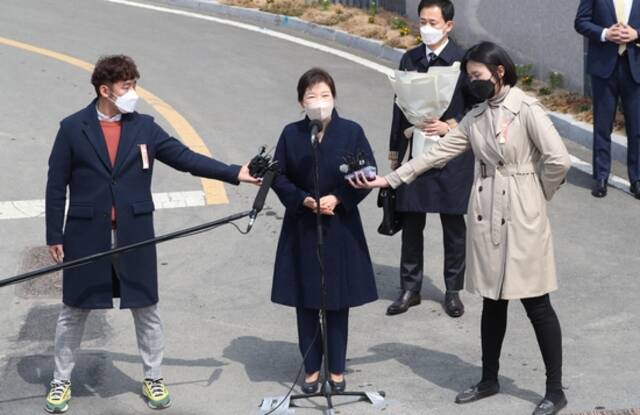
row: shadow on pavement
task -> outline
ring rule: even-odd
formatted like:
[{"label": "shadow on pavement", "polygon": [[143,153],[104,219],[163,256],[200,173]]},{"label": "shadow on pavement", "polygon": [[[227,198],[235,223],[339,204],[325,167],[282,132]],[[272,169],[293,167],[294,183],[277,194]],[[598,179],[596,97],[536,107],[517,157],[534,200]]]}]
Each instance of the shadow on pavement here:
[{"label": "shadow on pavement", "polygon": [[[419,377],[441,388],[448,389],[456,392],[460,392],[478,382],[481,376],[481,367],[466,362],[453,354],[402,343],[385,343],[369,348],[372,354],[368,356],[353,358],[348,361],[348,366],[356,366],[382,362],[393,359],[408,367]],[[542,397],[540,394],[526,389],[519,388],[512,379],[500,375],[501,393],[509,395],[537,404]],[[389,385],[375,385],[384,390],[389,390]]]}]

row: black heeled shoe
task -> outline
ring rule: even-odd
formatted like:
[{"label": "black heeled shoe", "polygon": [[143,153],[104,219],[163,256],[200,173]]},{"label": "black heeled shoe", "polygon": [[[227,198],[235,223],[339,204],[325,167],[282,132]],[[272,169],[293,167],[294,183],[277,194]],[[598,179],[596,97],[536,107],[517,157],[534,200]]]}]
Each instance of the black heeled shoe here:
[{"label": "black heeled shoe", "polygon": [[497,394],[500,390],[500,386],[498,382],[487,381],[481,382],[462,392],[457,395],[455,399],[455,403],[460,404],[464,404],[480,400],[491,396]]},{"label": "black heeled shoe", "polygon": [[315,381],[307,383],[305,380],[301,388],[304,394],[314,394],[318,391],[320,383],[320,376],[318,376],[318,377]]},{"label": "black heeled shoe", "polygon": [[343,378],[343,380],[339,382],[336,382],[332,380],[328,381],[331,387],[333,392],[335,392],[340,393],[345,391],[346,389],[346,379]]}]

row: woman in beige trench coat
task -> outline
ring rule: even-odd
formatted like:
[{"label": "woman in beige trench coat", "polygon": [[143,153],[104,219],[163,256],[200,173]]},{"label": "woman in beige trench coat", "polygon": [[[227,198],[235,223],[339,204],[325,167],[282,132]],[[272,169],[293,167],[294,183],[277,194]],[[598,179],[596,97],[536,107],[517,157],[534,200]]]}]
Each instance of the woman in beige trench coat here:
[{"label": "woman in beige trench coat", "polygon": [[456,403],[467,403],[499,393],[498,374],[500,352],[506,329],[508,300],[521,299],[533,325],[546,367],[547,377],[547,390],[544,398],[534,411],[534,415],[555,414],[567,404],[562,388],[562,346],[560,326],[548,294],[558,288],[551,230],[545,206],[563,182],[570,167],[569,155],[560,137],[539,102],[516,87],[517,78],[515,66],[506,52],[495,44],[484,42],[471,48],[463,58],[462,66],[471,81],[470,88],[483,102],[469,112],[456,128],[436,143],[428,153],[413,159],[388,175],[369,182],[358,180],[351,182],[356,187],[396,187],[410,182],[429,169],[443,167],[451,159],[471,148],[476,158],[476,172],[468,209],[467,254],[467,289],[484,297],[481,328],[483,363],[483,376],[481,382],[456,396]]}]

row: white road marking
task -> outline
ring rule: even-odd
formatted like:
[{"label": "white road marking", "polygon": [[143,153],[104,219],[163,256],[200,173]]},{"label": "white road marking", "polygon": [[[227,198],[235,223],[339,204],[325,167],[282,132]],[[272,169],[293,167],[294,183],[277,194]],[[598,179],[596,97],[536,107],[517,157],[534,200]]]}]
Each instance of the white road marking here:
[{"label": "white road marking", "polygon": [[[206,206],[205,196],[203,191],[184,191],[182,192],[176,192],[154,193],[152,196],[156,209],[168,209],[186,207]],[[45,215],[45,200],[23,200],[21,201],[10,201],[0,202],[0,220],[37,218]]]},{"label": "white road marking", "polygon": [[266,28],[203,14],[159,6],[152,5],[126,0],[105,0],[112,3],[183,16],[209,21],[262,34],[304,46],[340,57],[381,73],[385,75],[392,75],[395,70],[367,59],[358,56],[348,52],[337,49],[315,42],[303,39],[287,34]]}]

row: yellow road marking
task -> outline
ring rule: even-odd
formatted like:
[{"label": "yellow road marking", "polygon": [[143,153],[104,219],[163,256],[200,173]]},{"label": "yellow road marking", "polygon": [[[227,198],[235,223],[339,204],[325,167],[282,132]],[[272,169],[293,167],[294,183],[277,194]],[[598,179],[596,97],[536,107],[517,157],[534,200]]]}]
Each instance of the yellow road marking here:
[{"label": "yellow road marking", "polygon": [[[165,101],[143,88],[138,86],[136,90],[142,99],[150,105],[171,125],[183,142],[193,150],[210,157],[211,153],[202,139],[196,131],[186,119]],[[0,44],[17,48],[41,55],[64,62],[90,72],[93,71],[94,66],[89,63],[71,56],[25,43],[2,37],[0,37]],[[206,179],[200,179],[206,199],[206,203],[211,205],[218,204],[225,204],[229,203],[227,195],[222,182],[216,180]]]}]

